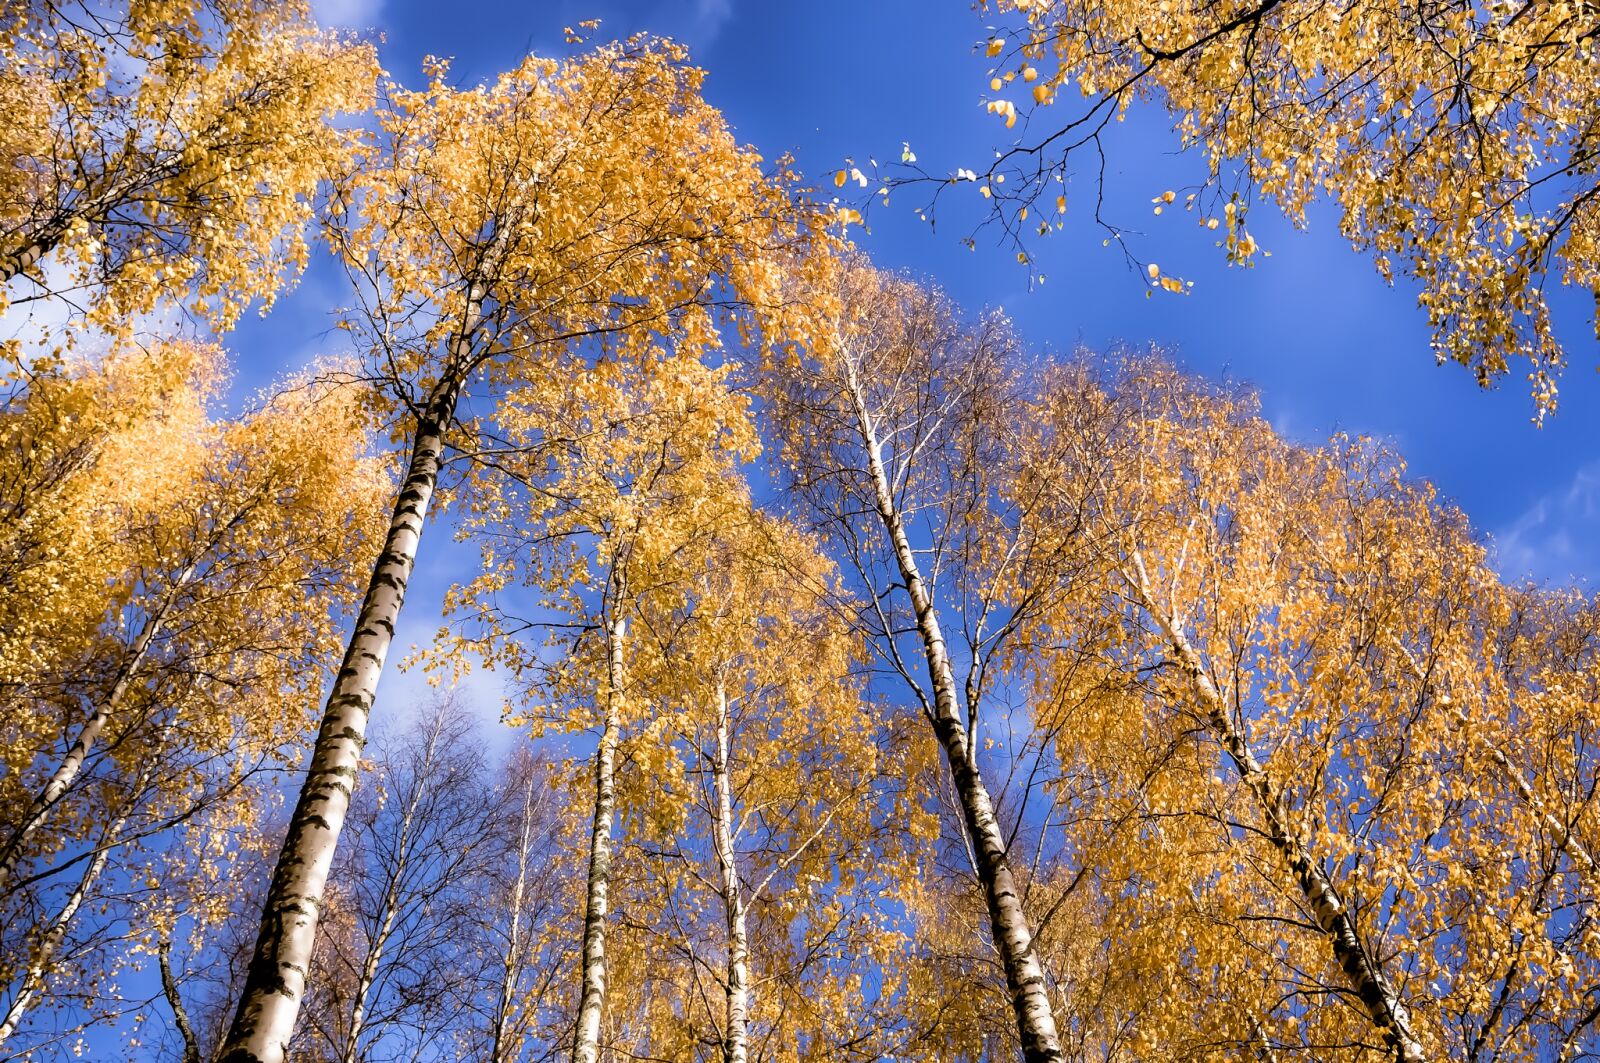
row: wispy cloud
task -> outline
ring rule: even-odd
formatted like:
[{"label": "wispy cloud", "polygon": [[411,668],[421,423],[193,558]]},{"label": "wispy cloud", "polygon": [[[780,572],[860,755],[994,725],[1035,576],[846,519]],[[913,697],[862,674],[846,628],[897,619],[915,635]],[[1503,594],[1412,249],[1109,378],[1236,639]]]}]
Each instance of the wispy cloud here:
[{"label": "wispy cloud", "polygon": [[1600,577],[1600,459],[1581,467],[1566,488],[1543,496],[1513,523],[1493,536],[1496,566],[1506,578],[1530,577],[1541,581],[1559,583],[1577,579],[1593,582]]},{"label": "wispy cloud", "polygon": [[734,0],[656,0],[655,3],[619,20],[619,25],[624,23],[633,24],[638,17],[637,27],[671,36],[690,46],[697,56],[703,56],[716,42],[735,14]]},{"label": "wispy cloud", "polygon": [[695,0],[696,16],[702,44],[706,46],[717,36],[733,14],[732,0]]},{"label": "wispy cloud", "polygon": [[[34,286],[24,284],[10,294],[23,300],[9,305],[0,313],[0,341],[16,341],[22,362],[29,363],[61,347],[73,330],[77,330],[74,350],[80,353],[95,354],[107,347],[107,337],[102,333],[83,328],[84,313],[92,306],[96,293],[92,286],[79,285],[74,281],[71,269],[52,257],[43,262],[41,284]],[[146,337],[178,335],[189,324],[175,304],[167,304],[157,311],[132,318],[132,334]]]},{"label": "wispy cloud", "polygon": [[364,30],[377,27],[385,5],[384,0],[312,0],[311,6],[316,23],[322,27]]}]

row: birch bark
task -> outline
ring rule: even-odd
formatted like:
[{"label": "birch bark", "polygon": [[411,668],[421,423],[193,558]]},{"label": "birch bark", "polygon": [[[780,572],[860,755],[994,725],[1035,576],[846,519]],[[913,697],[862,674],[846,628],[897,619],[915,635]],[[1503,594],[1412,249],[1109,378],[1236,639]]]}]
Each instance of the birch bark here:
[{"label": "birch bark", "polygon": [[1151,589],[1141,553],[1133,551],[1134,577],[1123,577],[1173,649],[1214,736],[1223,747],[1261,811],[1263,833],[1286,861],[1317,924],[1330,941],[1333,957],[1362,1008],[1401,1063],[1423,1063],[1428,1057],[1413,1031],[1408,1011],[1377,961],[1367,953],[1356,932],[1354,922],[1337,889],[1313,854],[1292,832],[1283,796],[1251,752],[1246,736],[1235,726],[1226,704],[1184,631],[1169,612],[1160,608]]},{"label": "birch bark", "polygon": [[45,233],[12,250],[0,255],[0,284],[5,284],[34,267],[46,255],[51,251],[65,234],[66,226],[51,226]]},{"label": "birch bark", "polygon": [[626,626],[622,602],[626,592],[625,580],[613,566],[610,597],[611,613],[606,626],[607,660],[602,726],[594,764],[595,793],[582,948],[581,992],[572,1059],[576,1063],[598,1063],[600,1030],[604,1012],[607,970],[605,950],[608,914],[612,824],[615,804],[615,762],[619,736],[622,686],[624,681],[624,645]]},{"label": "birch bark", "polygon": [[[463,381],[459,370],[444,377],[435,387],[415,433],[407,474],[395,504],[385,545],[377,560],[346,654],[328,699],[306,779],[298,799],[268,893],[257,944],[221,1056],[222,1063],[282,1063],[304,996],[321,900],[355,780],[378,681],[391,644],[441,464],[445,432],[452,419]],[[482,311],[470,312],[467,336]]]},{"label": "birch bark", "polygon": [[934,695],[933,724],[955,783],[979,878],[985,892],[995,946],[1001,957],[1026,1063],[1059,1063],[1064,1057],[1043,973],[1033,947],[1032,934],[1009,863],[1005,839],[980,773],[957,706],[957,686],[935,605],[923,580],[893,496],[875,424],[858,379],[851,370],[847,377],[856,421],[867,454],[878,516],[892,545],[899,572],[910,597]]},{"label": "birch bark", "polygon": [[[1538,795],[1523,774],[1501,749],[1490,743],[1480,743],[1483,751],[1512,787],[1519,797],[1552,836],[1558,849],[1565,853],[1578,869],[1590,892],[1596,899],[1600,899],[1600,869],[1594,857],[1574,833],[1571,825],[1553,814]],[[1461,708],[1454,708],[1454,721],[1464,733],[1470,733],[1470,720]],[[1450,696],[1446,694],[1440,696],[1443,704],[1451,706]]]},{"label": "birch bark", "polygon": [[164,935],[159,943],[157,957],[162,989],[173,1015],[174,1022],[183,1043],[181,1063],[203,1063],[199,1042],[180,993],[171,965],[171,953],[172,945],[170,937]]},{"label": "birch bark", "polygon": [[494,1016],[490,1056],[491,1063],[509,1063],[515,1053],[511,1029],[511,1021],[519,969],[522,963],[522,915],[526,896],[531,852],[537,776],[531,772],[524,784],[516,874],[509,903],[510,919],[506,948],[502,956],[502,978]]},{"label": "birch bark", "polygon": [[[50,964],[65,937],[72,921],[94,883],[104,869],[111,846],[101,847],[90,861],[79,881],[40,942],[16,995],[0,1022],[0,1045],[4,1044],[16,1031],[23,1018],[42,992]],[[120,830],[125,818],[121,817],[109,828],[112,835]]]},{"label": "birch bark", "polygon": [[118,160],[126,171],[125,176],[104,186],[99,193],[70,206],[61,207],[54,215],[35,227],[10,248],[0,249],[0,287],[34,267],[55,249],[77,223],[102,224],[112,211],[153,186],[178,175],[184,169],[178,157],[170,157],[162,162],[142,167],[130,166],[126,158]]},{"label": "birch bark", "polygon": [[491,236],[478,269],[467,284],[460,322],[447,341],[441,373],[419,415],[406,474],[393,509],[385,544],[376,561],[346,653],[327,701],[311,760],[268,891],[258,939],[230,1029],[219,1054],[219,1063],[282,1063],[303,1002],[322,896],[359,768],[360,756],[377,686],[395,631],[443,458],[445,435],[452,423],[484,322],[486,300],[511,234],[503,228]]},{"label": "birch bark", "polygon": [[749,989],[750,980],[746,907],[737,866],[733,834],[732,788],[729,770],[730,722],[725,685],[719,682],[717,690],[716,745],[712,768],[716,801],[715,806],[714,843],[721,873],[726,932],[725,1006],[723,1044],[723,1063],[748,1063]]}]

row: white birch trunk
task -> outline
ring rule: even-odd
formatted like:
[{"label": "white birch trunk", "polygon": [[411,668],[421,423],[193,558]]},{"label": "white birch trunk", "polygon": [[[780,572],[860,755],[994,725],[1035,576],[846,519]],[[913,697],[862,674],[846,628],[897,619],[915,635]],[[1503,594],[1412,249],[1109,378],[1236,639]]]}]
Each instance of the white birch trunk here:
[{"label": "white birch trunk", "polygon": [[[41,993],[56,951],[60,946],[72,921],[93,884],[103,869],[111,847],[107,846],[98,851],[90,861],[84,873],[41,941],[19,987],[18,992],[0,1023],[0,1046],[14,1034],[24,1016]],[[123,821],[120,817],[111,830],[119,830]]]},{"label": "white birch trunk", "polygon": [[1253,1019],[1252,1024],[1252,1046],[1259,1063],[1279,1063],[1277,1054],[1274,1050],[1270,1040],[1260,1022]]},{"label": "white birch trunk", "polygon": [[[576,1063],[598,1063],[600,1050],[599,1041],[605,1001],[607,969],[605,950],[608,914],[612,824],[615,801],[615,760],[619,736],[625,626],[624,608],[625,582],[613,568],[610,618],[607,625],[607,674],[604,695],[602,728],[594,764],[595,793],[582,948],[581,992],[572,1059]],[[622,564],[620,557],[613,564]]]},{"label": "white birch trunk", "polygon": [[27,242],[10,251],[0,255],[0,284],[5,284],[34,267],[46,255],[56,246],[66,231],[65,226],[53,227],[49,232]]},{"label": "white birch trunk", "polygon": [[745,901],[738,872],[733,834],[732,790],[729,769],[730,723],[725,686],[719,682],[717,689],[716,748],[712,766],[715,795],[714,845],[721,873],[726,932],[725,1008],[723,1043],[723,1063],[748,1063],[749,988],[750,979]]},{"label": "white birch trunk", "polygon": [[1157,605],[1141,555],[1136,551],[1132,555],[1137,579],[1129,580],[1142,605],[1169,642],[1217,741],[1224,748],[1261,812],[1263,833],[1286,861],[1317,924],[1330,942],[1334,959],[1367,1016],[1401,1063],[1423,1063],[1428,1058],[1412,1029],[1408,1011],[1376,960],[1368,954],[1356,933],[1354,923],[1335,886],[1308,848],[1293,834],[1282,795],[1250,750],[1246,737],[1236,727],[1223,697],[1205,670],[1202,660],[1172,616]]},{"label": "white birch trunk", "polygon": [[33,268],[55,249],[79,219],[91,224],[101,224],[108,213],[140,189],[170,178],[182,171],[181,155],[173,155],[157,166],[145,169],[126,168],[122,177],[106,186],[97,194],[71,206],[59,209],[55,215],[22,236],[21,241],[9,248],[0,248],[0,285],[4,285]]},{"label": "white birch trunk", "polygon": [[[222,1063],[282,1063],[299,1014],[314,945],[321,900],[356,778],[376,689],[393,637],[440,467],[444,440],[463,383],[459,361],[453,358],[452,371],[436,385],[417,427],[407,473],[394,508],[385,545],[377,560],[347,650],[328,700],[308,771],[268,891],[258,941],[221,1056]],[[469,337],[481,311],[472,308],[462,334]]]},{"label": "white birch trunk", "polygon": [[955,783],[979,878],[985,893],[995,947],[1000,954],[1026,1063],[1059,1063],[1064,1058],[1041,966],[1034,951],[1032,934],[1008,860],[1005,838],[980,772],[957,706],[957,687],[935,606],[924,583],[894,500],[877,433],[858,381],[851,370],[848,380],[858,427],[867,452],[878,514],[894,551],[897,565],[910,597],[934,695],[934,727]]},{"label": "white birch trunk", "polygon": [[384,944],[392,930],[396,908],[393,896],[394,890],[392,882],[385,895],[383,915],[376,939],[372,944],[364,961],[353,996],[353,1000],[344,1049],[341,1058],[343,1063],[357,1063],[359,1056],[359,1039],[364,1029],[368,999],[384,950]]},{"label": "white birch trunk", "polygon": [[66,236],[77,218],[85,216],[84,211],[80,209],[64,210],[23,236],[20,242],[0,252],[0,285],[6,285],[16,278],[30,271],[55,249]]},{"label": "white birch trunk", "polygon": [[491,1063],[510,1063],[514,1053],[510,1028],[517,980],[522,960],[522,911],[525,903],[533,827],[536,775],[530,774],[524,789],[516,874],[510,899],[510,922],[506,949],[502,958],[502,978],[493,1025],[490,1057]]}]

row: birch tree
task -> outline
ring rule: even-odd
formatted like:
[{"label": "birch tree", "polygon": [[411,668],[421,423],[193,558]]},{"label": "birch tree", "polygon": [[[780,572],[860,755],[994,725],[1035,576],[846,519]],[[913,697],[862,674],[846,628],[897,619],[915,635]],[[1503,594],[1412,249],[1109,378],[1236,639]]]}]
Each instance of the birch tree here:
[{"label": "birch tree", "polygon": [[[7,699],[23,698],[27,683],[61,673],[70,648],[92,638],[105,613],[104,586],[115,579],[125,558],[116,548],[116,485],[128,510],[143,511],[158,503],[139,489],[151,480],[147,454],[170,451],[174,467],[193,461],[197,451],[191,440],[205,423],[205,402],[216,390],[220,364],[213,350],[182,344],[158,344],[140,358],[115,356],[96,363],[42,359],[8,374],[3,422],[4,462],[0,464],[5,509],[0,584],[0,690]],[[8,758],[7,783],[20,779],[23,762]],[[16,791],[7,794],[9,805],[24,800]],[[27,750],[12,740],[7,755]],[[26,718],[13,711],[12,722]]]},{"label": "birch tree", "polygon": [[[1223,479],[1227,475],[1250,477],[1257,462],[1237,458],[1222,467],[1224,448],[1241,445],[1249,431],[1267,431],[1252,424],[1234,432],[1213,423],[1189,421],[1173,441],[1184,455],[1204,455],[1205,467],[1189,466],[1182,460],[1142,460],[1149,450],[1134,450],[1123,480],[1152,501],[1119,517],[1129,530],[1117,565],[1126,595],[1154,637],[1167,647],[1173,701],[1208,730],[1231,766],[1260,836],[1278,853],[1299,894],[1297,906],[1325,937],[1330,958],[1376,1033],[1403,1060],[1428,1058],[1400,991],[1396,967],[1383,965],[1384,950],[1370,948],[1360,937],[1347,886],[1329,873],[1322,854],[1308,846],[1307,831],[1293,816],[1289,787],[1301,771],[1285,769],[1274,775],[1263,766],[1261,745],[1235,715],[1235,699],[1244,699],[1247,680],[1238,670],[1219,677],[1196,647],[1189,625],[1201,619],[1220,633],[1240,630],[1218,600],[1227,569],[1212,567],[1187,600],[1178,589],[1214,557],[1197,535],[1216,535],[1219,541],[1264,548],[1275,541],[1270,532],[1255,537],[1243,507],[1250,492],[1244,481]],[[1129,400],[1136,410],[1148,403],[1151,411],[1134,424],[1148,426],[1154,440],[1165,440],[1162,403],[1168,393],[1159,381],[1143,392],[1135,385]],[[1149,544],[1167,526],[1177,538],[1155,558]],[[1228,417],[1226,403],[1215,406],[1218,418]]]},{"label": "birch tree", "polygon": [[[1218,1001],[1206,1014],[1148,999],[1134,1025],[1136,1050],[1184,1056],[1223,1041],[1253,1052],[1341,1052],[1352,1058],[1472,1058],[1547,1053],[1584,1024],[1592,949],[1556,911],[1585,908],[1576,865],[1491,750],[1505,713],[1492,647],[1503,644],[1504,592],[1461,519],[1423,486],[1408,485],[1394,459],[1367,443],[1337,440],[1322,448],[1299,448],[1277,438],[1247,397],[1220,394],[1157,364],[1136,361],[1102,389],[1074,375],[1049,392],[1038,419],[1058,456],[1031,473],[1059,484],[1094,482],[1061,515],[1089,518],[1119,545],[1106,554],[1107,593],[1119,594],[1126,635],[1102,649],[1116,696],[1079,726],[1136,708],[1155,737],[1163,726],[1179,744],[1141,800],[1158,817],[1145,832],[1184,857],[1178,863],[1157,849],[1139,873],[1150,888],[1113,899],[1116,926],[1149,923],[1186,942],[1178,977]],[[1438,689],[1449,674],[1459,697],[1474,689],[1470,709]],[[1554,980],[1531,979],[1524,964],[1566,972]],[[1068,640],[1076,620],[1060,619],[1052,640]]]},{"label": "birch tree", "polygon": [[[68,513],[96,554],[107,584],[78,607],[101,625],[65,659],[28,677],[25,712],[56,717],[63,740],[50,755],[39,749],[12,785],[32,784],[0,846],[0,891],[4,890],[24,856],[53,852],[59,840],[34,841],[73,795],[75,782],[138,729],[161,727],[184,712],[162,698],[183,698],[199,679],[212,688],[242,692],[257,684],[287,698],[304,685],[297,664],[325,648],[347,570],[367,553],[370,520],[351,521],[351,508],[383,491],[383,473],[363,451],[366,438],[349,390],[331,392],[304,380],[245,421],[217,424],[200,419],[218,354],[191,350],[176,360],[196,377],[166,381],[172,388],[195,388],[188,397],[167,393],[171,406],[156,440],[136,435],[122,443],[163,445],[158,470],[131,465],[156,455],[103,453],[95,476],[107,476]],[[72,645],[59,630],[35,636],[46,645],[29,652],[35,663]],[[210,721],[201,716],[185,722],[182,744],[199,741]],[[262,738],[251,747],[272,749],[285,733],[262,720]],[[293,445],[289,434],[304,428],[317,433],[312,446]],[[154,693],[164,686],[176,688],[177,694]],[[155,704],[129,706],[142,697]]]},{"label": "birch tree", "polygon": [[358,134],[341,120],[370,109],[378,71],[370,45],[316,29],[305,4],[133,0],[122,4],[8,2],[0,13],[0,108],[6,179],[0,190],[0,308],[58,295],[103,327],[120,332],[135,316],[187,299],[215,325],[226,328],[253,299],[266,305],[308,261],[308,229],[320,185],[347,169]]},{"label": "birch tree", "polygon": [[680,763],[671,774],[674,784],[644,799],[670,808],[638,817],[635,846],[655,872],[633,907],[635,925],[648,925],[653,980],[634,991],[652,999],[636,1021],[635,1050],[674,1056],[703,1051],[729,1060],[805,1058],[806,1054],[860,1056],[891,1050],[908,1034],[897,1005],[887,1005],[902,974],[903,937],[877,900],[915,874],[916,827],[929,831],[928,819],[886,775],[904,762],[889,724],[874,719],[859,687],[859,645],[834,572],[808,539],[783,521],[749,511],[746,501],[715,530],[684,577],[685,596],[675,612],[655,616],[646,601],[642,627],[668,665],[649,687]]},{"label": "birch tree", "polygon": [[371,352],[379,401],[395,414],[393,438],[409,455],[390,527],[335,683],[263,916],[261,938],[224,1059],[279,1060],[293,1025],[315,932],[316,912],[358,767],[359,748],[447,448],[475,438],[471,415],[460,426],[457,405],[469,383],[488,398],[511,386],[566,387],[577,364],[560,357],[569,341],[587,335],[670,329],[684,350],[696,353],[717,342],[715,303],[726,297],[774,303],[768,251],[794,242],[799,224],[782,184],[762,176],[754,154],[738,147],[717,113],[699,98],[700,78],[676,46],[642,40],[602,47],[567,62],[531,57],[490,85],[462,92],[447,87],[445,64],[431,63],[425,91],[391,90],[377,151],[340,199],[349,212],[333,236],[367,302],[351,324]]},{"label": "birch tree", "polygon": [[[1015,338],[998,315],[967,324],[938,293],[844,260],[833,287],[821,286],[814,298],[822,322],[803,356],[773,368],[772,402],[791,489],[844,556],[866,602],[862,617],[883,667],[904,682],[940,744],[954,789],[962,842],[985,906],[1024,1057],[1031,1061],[1063,1058],[1049,988],[1041,966],[1008,842],[980,763],[984,710],[993,703],[1001,649],[1023,615],[1039,606],[1025,571],[1048,560],[1037,552],[1024,509],[993,519],[985,513],[994,496],[984,471],[1007,459],[1007,397],[1014,389]],[[954,660],[947,625],[964,641],[964,660]],[[1047,562],[1070,570],[1067,552]]]},{"label": "birch tree", "polygon": [[[304,703],[345,605],[344,584],[375,548],[367,509],[388,487],[381,468],[365,453],[366,433],[351,393],[304,381],[236,422],[212,422],[203,406],[219,354],[181,346],[174,351],[122,356],[134,380],[162,379],[166,413],[126,434],[83,440],[80,465],[51,490],[27,499],[21,541],[44,529],[65,531],[64,556],[90,562],[56,591],[86,596],[58,603],[58,615],[77,615],[86,622],[30,633],[17,660],[32,665],[9,690],[5,735],[17,768],[5,779],[13,794],[0,847],[8,983],[17,978],[5,1032],[15,1034],[25,1013],[46,1004],[59,1017],[116,1004],[96,999],[119,968],[153,954],[154,934],[172,911],[159,894],[203,894],[220,872],[235,831],[254,815],[255,783],[286,759],[307,718],[292,707]],[[42,574],[47,575],[54,555],[45,547]]]},{"label": "birch tree", "polygon": [[505,824],[479,894],[483,905],[476,935],[483,975],[477,993],[476,1022],[467,1035],[470,1057],[492,1063],[516,1063],[553,1057],[570,1024],[564,989],[572,980],[577,952],[570,914],[578,909],[578,820],[564,799],[566,784],[561,767],[519,745],[504,763],[495,812]]},{"label": "birch tree", "polygon": [[[549,708],[532,719],[548,715],[567,729],[596,729],[580,987],[573,1057],[591,1063],[602,1050],[610,953],[607,946],[621,759],[658,784],[673,778],[673,760],[660,742],[660,708],[649,703],[650,678],[669,667],[651,641],[636,631],[644,601],[682,599],[684,571],[703,541],[731,513],[729,470],[756,441],[741,398],[724,384],[727,368],[703,365],[696,345],[661,347],[651,336],[619,336],[604,343],[587,375],[563,391],[530,387],[507,393],[497,413],[497,432],[507,445],[497,492],[480,492],[471,520],[481,543],[481,575],[451,596],[488,661],[521,677]],[[544,630],[551,644],[530,646],[513,636],[527,629]],[[531,614],[540,606],[568,618],[562,623],[540,621]],[[522,605],[510,595],[520,588],[536,589],[536,597]]]}]

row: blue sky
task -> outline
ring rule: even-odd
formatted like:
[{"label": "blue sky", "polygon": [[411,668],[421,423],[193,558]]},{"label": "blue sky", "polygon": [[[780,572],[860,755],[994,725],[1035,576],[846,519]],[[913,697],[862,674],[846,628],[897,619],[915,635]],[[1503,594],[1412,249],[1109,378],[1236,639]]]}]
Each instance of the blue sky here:
[{"label": "blue sky", "polygon": [[[1252,232],[1272,256],[1251,269],[1227,268],[1211,234],[1181,210],[1154,217],[1151,197],[1198,179],[1201,160],[1178,154],[1163,115],[1148,108],[1116,127],[1109,141],[1105,214],[1123,227],[1143,230],[1132,243],[1141,258],[1196,283],[1192,295],[1147,294],[1142,279],[1091,223],[1087,179],[1069,189],[1068,227],[1029,249],[1048,282],[1031,290],[1013,249],[980,237],[975,251],[961,244],[982,210],[975,186],[962,186],[941,205],[938,232],[917,220],[914,195],[871,210],[861,242],[880,264],[914,271],[936,282],[969,309],[1002,306],[1034,345],[1050,350],[1159,342],[1193,372],[1257,386],[1265,413],[1281,431],[1310,444],[1339,431],[1385,439],[1403,455],[1413,476],[1429,480],[1466,512],[1479,534],[1493,539],[1502,572],[1553,584],[1600,579],[1600,350],[1589,328],[1586,301],[1564,292],[1552,299],[1572,363],[1561,383],[1561,410],[1541,428],[1532,425],[1533,404],[1520,374],[1485,393],[1461,367],[1435,365],[1414,290],[1386,287],[1368,261],[1338,237],[1333,210],[1312,210],[1309,231],[1295,231],[1266,208],[1252,213]],[[381,60],[392,78],[417,85],[424,55],[450,56],[459,85],[489,80],[528,53],[564,54],[563,27],[596,17],[606,38],[647,30],[682,40],[709,74],[705,90],[744,138],[769,158],[792,152],[803,171],[832,196],[832,175],[847,158],[893,160],[907,142],[932,172],[979,167],[1008,134],[981,104],[988,64],[972,47],[986,36],[984,21],[962,0],[809,0],[805,3],[740,0],[550,0],[540,3],[477,2],[443,7],[409,0],[314,0],[321,22],[382,33]],[[267,318],[249,318],[229,340],[243,390],[338,347],[332,310],[348,300],[340,271],[321,260]],[[433,638],[445,589],[470,573],[476,557],[440,526],[421,550],[394,657]],[[499,676],[477,672],[463,683],[470,701],[491,718],[505,696]],[[383,685],[385,702],[405,707],[422,695],[419,673],[393,674]]]},{"label": "blue sky", "polygon": [[[1120,224],[1143,231],[1134,244],[1142,258],[1196,282],[1193,295],[1146,298],[1144,285],[1088,221],[1090,182],[1082,179],[1069,194],[1068,229],[1031,248],[1048,283],[1031,291],[1013,250],[980,237],[975,252],[960,244],[979,212],[975,186],[965,186],[943,206],[937,233],[916,219],[912,194],[872,211],[861,241],[878,262],[923,273],[971,309],[1003,305],[1035,345],[1054,349],[1152,341],[1171,346],[1182,363],[1207,377],[1254,383],[1274,424],[1296,438],[1315,442],[1338,430],[1388,439],[1406,457],[1412,474],[1432,481],[1497,542],[1502,571],[1553,582],[1600,577],[1600,356],[1582,300],[1564,292],[1553,301],[1572,362],[1562,381],[1561,410],[1540,429],[1531,424],[1532,404],[1519,374],[1491,393],[1479,390],[1466,370],[1435,366],[1413,290],[1385,287],[1366,259],[1339,238],[1331,210],[1313,211],[1309,232],[1295,232],[1264,209],[1253,214],[1253,232],[1273,256],[1250,270],[1229,269],[1209,234],[1179,210],[1154,218],[1149,199],[1198,176],[1200,159],[1177,154],[1162,114],[1135,112],[1111,137],[1106,212]],[[907,141],[930,170],[979,165],[1009,134],[978,102],[986,86],[985,64],[971,46],[985,36],[983,20],[961,0],[754,2],[747,0],[559,0],[547,3],[424,4],[399,0],[322,0],[316,6],[323,22],[383,31],[383,64],[396,79],[415,82],[424,54],[451,55],[460,83],[489,79],[527,51],[560,52],[562,26],[600,17],[604,36],[649,30],[682,39],[709,73],[706,91],[744,138],[769,157],[792,151],[805,173],[823,185],[846,157],[893,159]],[[249,323],[231,342],[247,366],[288,365],[330,344],[328,308],[342,299],[334,272],[320,268],[266,320]]]}]

